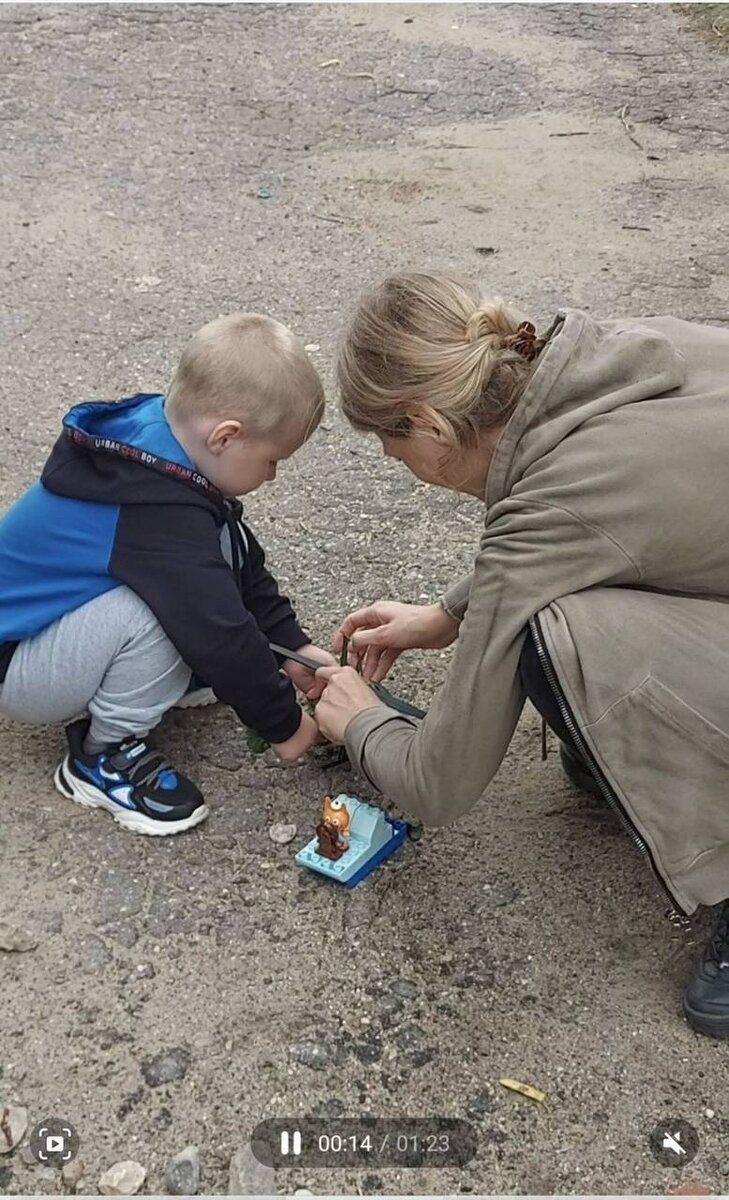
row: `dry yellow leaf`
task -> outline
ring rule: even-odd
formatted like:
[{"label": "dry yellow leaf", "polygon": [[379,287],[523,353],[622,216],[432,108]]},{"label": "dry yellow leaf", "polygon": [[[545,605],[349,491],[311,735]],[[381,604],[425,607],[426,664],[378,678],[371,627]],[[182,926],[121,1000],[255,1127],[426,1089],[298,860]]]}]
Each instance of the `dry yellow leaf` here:
[{"label": "dry yellow leaf", "polygon": [[498,1082],[506,1088],[519,1093],[539,1103],[543,1103],[546,1099],[546,1093],[532,1086],[512,1079],[502,1078]]}]

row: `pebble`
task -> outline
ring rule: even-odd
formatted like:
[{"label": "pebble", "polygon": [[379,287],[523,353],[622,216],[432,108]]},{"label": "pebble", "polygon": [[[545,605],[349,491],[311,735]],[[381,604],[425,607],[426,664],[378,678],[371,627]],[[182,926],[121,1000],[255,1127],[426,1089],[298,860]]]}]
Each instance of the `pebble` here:
[{"label": "pebble", "polygon": [[140,1164],[134,1161],[129,1160],[116,1163],[101,1175],[99,1182],[99,1190],[102,1195],[111,1195],[124,1196],[138,1193],[146,1178],[146,1171]]},{"label": "pebble", "polygon": [[322,1101],[314,1108],[313,1115],[320,1119],[334,1119],[342,1115],[346,1109],[344,1105],[338,1098],[332,1097]]},{"label": "pebble", "polygon": [[30,932],[19,927],[5,922],[0,922],[0,949],[9,952],[27,952],[37,947],[38,941]]},{"label": "pebble", "polygon": [[141,1065],[143,1077],[150,1087],[156,1087],[182,1079],[187,1072],[190,1062],[190,1056],[187,1050],[181,1047],[176,1047],[144,1060]]},{"label": "pebble", "polygon": [[297,832],[297,828],[296,824],[276,823],[269,827],[269,836],[272,841],[277,844],[289,844],[295,837]]},{"label": "pebble", "polygon": [[26,1108],[18,1106],[5,1105],[0,1114],[0,1153],[8,1153],[14,1149],[25,1134],[28,1124],[28,1114]]},{"label": "pebble", "polygon": [[399,997],[405,999],[412,999],[416,997],[418,993],[418,986],[413,982],[405,978],[397,977],[390,980],[388,984],[390,992]]},{"label": "pebble", "polygon": [[436,1054],[428,1044],[426,1036],[423,1030],[418,1025],[409,1025],[402,1029],[399,1034],[397,1040],[399,1047],[408,1063],[414,1067],[420,1067],[431,1061]]},{"label": "pebble", "polygon": [[329,1066],[333,1062],[334,1056],[328,1044],[311,1039],[305,1039],[295,1044],[292,1048],[292,1055],[296,1061],[315,1070],[321,1070]]},{"label": "pebble", "polygon": [[93,973],[102,970],[112,961],[113,955],[104,942],[95,935],[90,935],[81,941],[79,949],[81,964],[85,972]]},{"label": "pebble", "polygon": [[196,1195],[199,1189],[200,1179],[200,1157],[198,1149],[194,1144],[186,1147],[171,1160],[165,1175],[165,1187],[168,1194],[175,1195]]},{"label": "pebble", "polygon": [[247,1144],[232,1156],[229,1168],[229,1195],[246,1195],[271,1196],[276,1194],[276,1181],[273,1167],[258,1161],[253,1154],[250,1144]]},{"label": "pebble", "polygon": [[138,978],[154,978],[156,973],[154,967],[149,963],[139,963],[136,968],[136,973]]},{"label": "pebble", "polygon": [[79,1159],[74,1159],[64,1165],[61,1171],[61,1175],[62,1181],[69,1189],[74,1190],[86,1171],[83,1162]]},{"label": "pebble", "polygon": [[466,1116],[472,1119],[481,1119],[487,1114],[491,1113],[495,1106],[495,1096],[493,1091],[485,1088],[467,1100],[465,1110]]}]

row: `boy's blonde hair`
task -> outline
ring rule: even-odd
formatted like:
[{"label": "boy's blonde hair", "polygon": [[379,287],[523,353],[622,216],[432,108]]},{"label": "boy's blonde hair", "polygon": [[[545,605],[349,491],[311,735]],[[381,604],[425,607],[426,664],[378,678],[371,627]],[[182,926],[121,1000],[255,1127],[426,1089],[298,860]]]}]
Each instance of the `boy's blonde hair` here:
[{"label": "boy's blonde hair", "polygon": [[510,417],[533,372],[533,359],[545,343],[524,332],[526,326],[500,299],[484,300],[476,283],[445,275],[417,273],[389,277],[360,303],[341,346],[337,370],[344,414],[356,429],[381,435],[407,436],[410,431],[409,414],[418,411],[437,428],[453,449],[473,445],[481,431],[500,425]]},{"label": "boy's blonde hair", "polygon": [[308,437],[320,422],[324,406],[324,395],[321,380],[300,342],[286,326],[267,316],[254,313],[236,313],[213,320],[199,330],[185,347],[168,392],[167,407],[172,416],[183,420],[190,417],[208,416],[239,420],[261,437],[282,429]]}]

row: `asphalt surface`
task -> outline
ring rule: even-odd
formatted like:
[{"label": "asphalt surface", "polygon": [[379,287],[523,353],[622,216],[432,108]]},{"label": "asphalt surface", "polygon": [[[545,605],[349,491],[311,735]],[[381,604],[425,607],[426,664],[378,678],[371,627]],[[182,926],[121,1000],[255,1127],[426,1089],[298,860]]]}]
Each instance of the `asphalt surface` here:
[{"label": "asphalt surface", "polygon": [[[564,303],[605,314],[662,312],[729,323],[727,245],[728,60],[669,6],[402,6],[8,5],[0,7],[1,326],[0,499],[7,504],[35,479],[71,403],[163,389],[188,335],[211,317],[240,308],[267,310],[291,325],[312,349],[332,401],[321,431],[246,508],[312,635],[324,643],[350,608],[381,596],[427,600],[469,567],[483,514],[477,504],[420,485],[339,420],[331,377],[337,339],[359,291],[394,269],[437,268],[477,274],[541,325]],[[117,1160],[136,1159],[148,1172],[143,1191],[161,1191],[168,1160],[190,1142],[200,1147],[203,1191],[227,1193],[229,1162],[263,1118],[356,1117],[466,1117],[478,1131],[478,1153],[465,1168],[338,1168],[300,1166],[278,1173],[277,1189],[323,1193],[662,1192],[681,1176],[729,1190],[728,1047],[693,1035],[680,1016],[681,984],[707,930],[703,915],[687,937],[670,929],[653,882],[608,814],[564,782],[554,752],[541,764],[537,720],[527,713],[489,794],[468,817],[411,845],[351,894],[302,873],[292,856],[311,834],[325,790],[371,791],[346,770],[282,769],[251,758],[231,712],[218,708],[169,715],[158,734],[167,755],[204,788],[213,813],[193,834],[160,842],[124,834],[105,815],[77,809],[52,791],[51,774],[64,749],[62,730],[0,724],[1,917],[35,933],[37,949],[0,956],[0,1102],[26,1106],[30,1123],[66,1116],[81,1136],[82,1192],[97,1192],[100,1174]],[[679,1173],[654,1161],[647,1137],[666,1118],[687,1119],[700,1134],[698,1157]],[[448,655],[412,654],[396,668],[392,685],[425,706],[445,673]],[[22,1146],[0,1160],[0,1191],[57,1192],[58,1175],[32,1162]],[[542,1088],[544,1104],[503,1089],[503,1076]],[[278,820],[298,826],[291,845],[274,845],[267,831]]]}]

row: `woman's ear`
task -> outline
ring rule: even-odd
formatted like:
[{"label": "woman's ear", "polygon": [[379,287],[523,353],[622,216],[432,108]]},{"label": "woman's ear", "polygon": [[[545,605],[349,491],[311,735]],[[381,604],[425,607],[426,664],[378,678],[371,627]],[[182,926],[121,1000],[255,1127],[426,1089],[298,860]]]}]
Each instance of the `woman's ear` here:
[{"label": "woman's ear", "polygon": [[410,430],[408,436],[428,437],[439,442],[450,440],[442,417],[430,405],[425,404],[408,409],[407,414],[410,425]]},{"label": "woman's ear", "polygon": [[231,442],[243,435],[243,427],[238,420],[228,419],[217,424],[211,431],[206,440],[206,447],[212,454],[220,454]]}]

